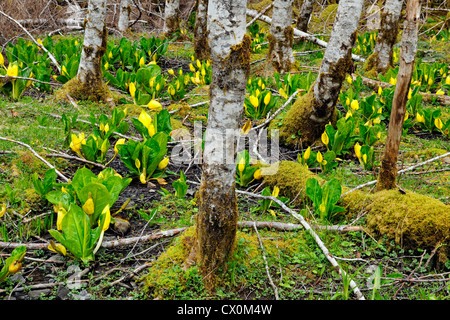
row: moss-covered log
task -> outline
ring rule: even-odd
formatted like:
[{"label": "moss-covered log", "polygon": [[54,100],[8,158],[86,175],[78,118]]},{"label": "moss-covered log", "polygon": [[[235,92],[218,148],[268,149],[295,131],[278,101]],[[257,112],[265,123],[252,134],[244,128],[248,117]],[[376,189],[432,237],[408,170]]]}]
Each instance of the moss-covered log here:
[{"label": "moss-covered log", "polygon": [[[439,262],[446,262],[449,253],[450,229],[450,211],[448,206],[436,199],[409,191],[403,192],[395,189],[371,193],[358,190],[343,195],[339,201],[339,205],[343,206],[347,210],[345,214],[347,219],[354,217],[365,212],[366,224],[366,230],[371,234],[380,239],[384,236],[406,249],[415,249],[420,248],[432,251],[439,246]],[[297,162],[281,161],[277,174],[264,177],[264,182],[271,186],[277,186],[280,190],[280,194],[295,200],[296,205],[300,205],[306,198],[306,181],[310,178],[316,178],[322,186],[326,181],[310,171],[304,166]],[[342,194],[349,190],[344,186]]]}]

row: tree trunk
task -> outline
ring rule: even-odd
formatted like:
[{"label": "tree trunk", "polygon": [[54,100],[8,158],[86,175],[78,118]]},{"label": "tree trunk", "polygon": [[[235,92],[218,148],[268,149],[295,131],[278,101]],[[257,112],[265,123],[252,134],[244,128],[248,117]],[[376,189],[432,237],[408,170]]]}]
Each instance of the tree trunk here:
[{"label": "tree trunk", "polygon": [[110,91],[107,86],[103,81],[103,77],[101,65],[102,61],[102,57],[106,50],[107,32],[105,21],[106,15],[106,4],[107,0],[90,0],[88,4],[88,9],[85,24],[85,29],[83,45],[77,76],[69,81],[56,93],[56,97],[60,99],[66,99],[67,94],[76,99],[80,99],[105,102],[112,106],[114,104]]},{"label": "tree trunk", "polygon": [[208,11],[208,32],[211,48],[212,74],[212,82],[210,88],[210,104],[203,159],[203,169],[202,182],[199,191],[199,211],[197,215],[196,237],[197,241],[196,252],[198,264],[205,280],[205,285],[208,290],[214,290],[214,278],[218,272],[224,272],[226,260],[232,252],[236,234],[238,213],[235,191],[236,145],[242,115],[247,78],[250,70],[250,49],[251,39],[246,33],[245,23],[246,13],[246,1],[236,0],[210,0]]},{"label": "tree trunk", "polygon": [[291,26],[292,22],[293,8],[293,0],[275,0],[273,4],[273,11],[269,39],[268,61],[271,61],[276,71],[280,73],[285,73],[290,71],[292,65],[295,61],[292,48],[293,42],[293,27]]},{"label": "tree trunk", "polygon": [[399,26],[399,20],[402,8],[403,0],[385,0],[384,7],[381,17],[380,27],[373,54],[366,60],[365,69],[368,71],[374,71],[378,73],[385,73],[392,65],[393,51],[393,47],[396,42]]},{"label": "tree trunk", "polygon": [[280,129],[280,140],[287,145],[309,145],[319,139],[324,130],[326,124],[330,123],[335,123],[335,107],[341,87],[347,73],[351,73],[353,67],[352,56],[352,47],[356,38],[356,32],[362,10],[362,0],[340,0],[331,36],[324,55],[316,82],[311,87],[310,91],[297,100],[284,117],[282,125]]},{"label": "tree trunk", "polygon": [[208,4],[208,0],[197,0],[197,8],[196,19],[194,29],[194,48],[195,54],[197,59],[202,60],[210,58],[210,48],[207,39],[208,38],[207,31],[207,22]]},{"label": "tree trunk", "polygon": [[170,35],[173,32],[180,28],[180,19],[179,14],[180,4],[180,0],[166,0],[165,3],[165,11],[164,15],[165,15],[164,27],[163,31],[166,35]]},{"label": "tree trunk", "polygon": [[129,0],[121,0],[120,7],[120,12],[118,24],[118,28],[120,32],[125,32],[128,28],[130,15],[131,13],[131,7],[129,3]]},{"label": "tree trunk", "polygon": [[313,10],[315,0],[304,0],[304,1],[301,7],[297,20],[297,29],[304,32],[308,32],[307,31],[308,24]]},{"label": "tree trunk", "polygon": [[402,37],[402,41],[400,57],[400,63],[396,86],[393,99],[387,139],[384,152],[379,175],[377,185],[377,190],[392,189],[396,187],[397,165],[398,152],[402,133],[408,93],[412,76],[417,48],[418,32],[418,28],[420,13],[420,4],[419,0],[409,0],[407,4],[406,15],[406,23]]}]

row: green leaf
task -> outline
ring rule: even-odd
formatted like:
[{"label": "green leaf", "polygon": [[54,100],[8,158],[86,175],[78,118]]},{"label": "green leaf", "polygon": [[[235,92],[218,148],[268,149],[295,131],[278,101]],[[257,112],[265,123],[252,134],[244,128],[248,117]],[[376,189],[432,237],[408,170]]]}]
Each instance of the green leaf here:
[{"label": "green leaf", "polygon": [[74,202],[74,198],[71,194],[57,190],[58,191],[51,191],[46,195],[46,199],[51,203],[55,205],[59,205],[60,203],[67,211],[69,208],[71,203]]},{"label": "green leaf", "polygon": [[322,201],[322,190],[318,181],[314,178],[309,178],[306,183],[306,194],[313,202],[316,209],[318,209],[320,204]]},{"label": "green leaf", "polygon": [[22,261],[25,255],[26,251],[26,247],[24,246],[19,246],[13,250],[10,256],[10,257],[5,260],[5,263],[0,271],[0,282],[5,279],[5,278],[8,274],[9,270],[9,267],[13,262],[17,260]]},{"label": "green leaf", "polygon": [[107,204],[108,206],[112,200],[111,194],[108,190],[105,185],[98,183],[92,182],[83,187],[77,194],[82,206],[88,199],[90,193],[94,203],[94,212],[90,218],[91,223],[92,227],[97,221],[101,213]]},{"label": "green leaf", "polygon": [[85,262],[93,260],[93,249],[100,236],[101,228],[99,227],[92,229],[90,224],[88,215],[79,207],[76,205],[71,205],[69,210],[62,220],[62,233],[55,230],[49,230],[50,234],[70,251],[75,257],[80,259]]}]

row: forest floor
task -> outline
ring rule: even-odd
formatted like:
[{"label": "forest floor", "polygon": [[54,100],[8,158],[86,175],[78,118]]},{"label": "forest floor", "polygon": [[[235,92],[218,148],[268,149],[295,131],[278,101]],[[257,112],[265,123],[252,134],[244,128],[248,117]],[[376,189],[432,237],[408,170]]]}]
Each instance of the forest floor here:
[{"label": "forest floor", "polygon": [[[85,300],[125,299],[130,300],[159,299],[275,299],[275,290],[268,279],[270,274],[280,299],[322,300],[355,298],[349,291],[349,278],[342,277],[330,264],[311,236],[302,228],[293,231],[259,230],[246,226],[239,228],[234,255],[214,295],[209,295],[203,288],[202,280],[196,268],[185,269],[175,258],[187,237],[185,232],[139,242],[139,237],[155,234],[162,230],[192,230],[197,210],[195,196],[201,176],[201,168],[195,164],[174,165],[170,162],[167,169],[175,173],[167,176],[165,186],[157,183],[142,184],[136,179],[123,191],[111,211],[117,210],[130,198],[127,208],[120,213],[120,218],[129,222],[130,228],[124,233],[113,227],[106,232],[104,242],[135,238],[131,243],[100,249],[91,263],[87,264],[49,251],[46,245],[38,249],[27,250],[21,271],[0,283],[0,298],[18,300],[38,299]],[[440,265],[436,263],[434,253],[426,249],[406,250],[388,238],[376,239],[364,231],[333,232],[317,230],[318,234],[330,252],[358,286],[367,299],[403,300],[448,299],[450,295],[449,276],[450,264]],[[110,111],[102,104],[80,101],[73,103],[55,101],[52,94],[30,89],[16,103],[0,96],[0,136],[27,143],[68,177],[72,177],[76,170],[86,164],[82,162],[50,155],[59,152],[73,155],[69,148],[64,149],[64,123],[56,115],[78,115],[78,119],[88,120],[91,111],[96,115]],[[15,143],[0,141],[0,203],[9,203],[8,211],[1,219],[0,240],[4,243],[45,244],[52,239],[47,230],[54,228],[57,219],[52,207],[34,192],[31,177],[36,171],[42,176],[48,167],[25,148]],[[398,186],[450,204],[450,156],[400,176]],[[411,128],[402,140],[399,156],[400,169],[450,151],[450,139],[439,133],[431,133]],[[354,156],[348,156],[332,171],[324,173],[318,168],[310,168],[325,180],[338,179],[342,186],[351,188],[376,179],[376,171],[365,171]],[[262,212],[258,210],[262,200],[238,193],[239,221],[267,221],[299,224],[298,220],[279,207],[273,207],[271,211]],[[170,44],[161,66],[163,73],[169,69],[188,68],[193,50],[188,42]],[[194,121],[206,122],[208,104],[189,109],[187,113],[172,115],[188,128],[192,130]],[[443,53],[442,43],[425,40],[418,44],[425,60],[433,61]],[[189,187],[185,198],[174,197],[173,183],[181,169],[185,173]],[[320,58],[309,55],[298,55],[297,60],[304,70],[315,70],[320,64]],[[190,105],[209,100],[206,86],[197,89],[184,101]],[[297,161],[298,150],[282,146],[280,160]],[[169,271],[166,275],[151,269],[162,255],[172,260],[170,265],[160,264]],[[108,165],[125,177],[128,170],[117,157]],[[266,186],[261,182],[256,181],[242,190],[258,193]],[[341,220],[336,222],[343,225],[364,226],[363,218],[358,220]],[[78,121],[75,127],[77,132],[89,131],[91,125]],[[0,262],[9,257],[10,247],[0,248]],[[295,50],[299,52],[318,48],[297,43]],[[171,273],[182,273],[182,283],[175,283],[179,278],[170,278]],[[264,50],[252,56],[254,61],[264,58]],[[252,64],[253,75],[261,69],[260,62]],[[379,160],[383,147],[382,143],[376,146],[376,153]],[[299,212],[293,199],[288,199],[288,206]],[[102,170],[99,166],[88,166],[96,175]],[[310,215],[307,220],[312,223],[323,223]],[[441,105],[443,112],[448,117],[450,107]],[[363,91],[369,93],[376,89],[364,86]],[[13,191],[6,191],[4,184],[10,184]],[[149,283],[157,283],[159,287],[152,287]]]}]

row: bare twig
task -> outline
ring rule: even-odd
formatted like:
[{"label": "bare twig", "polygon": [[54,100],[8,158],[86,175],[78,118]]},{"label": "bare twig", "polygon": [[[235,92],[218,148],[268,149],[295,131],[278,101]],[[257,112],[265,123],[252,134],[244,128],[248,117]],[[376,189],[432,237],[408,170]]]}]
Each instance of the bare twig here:
[{"label": "bare twig", "polygon": [[255,222],[253,226],[258,238],[260,246],[262,250],[262,255],[265,265],[266,272],[269,280],[269,282],[272,287],[274,291],[276,301],[277,300],[279,300],[278,290],[274,283],[270,274],[269,267],[268,269],[267,259],[266,259],[264,247],[262,242],[258,231],[256,225],[256,223]]},{"label": "bare twig", "polygon": [[[398,171],[398,175],[402,174],[406,172],[410,171],[429,163],[445,157],[450,155],[450,152],[448,152],[444,154],[430,159],[420,163],[404,169]],[[377,179],[369,182],[360,185],[342,194],[341,197],[347,194],[362,188],[373,185],[377,183]]]},{"label": "bare twig", "polygon": [[296,90],[287,100],[284,104],[283,106],[282,106],[267,119],[261,124],[251,129],[252,130],[256,130],[263,127],[272,121],[281,111],[285,109],[294,98],[301,92],[300,90]]},{"label": "bare twig", "polygon": [[[340,274],[345,274],[345,271],[340,268],[340,266],[336,260],[328,250],[322,241],[309,224],[303,217],[303,216],[288,207],[280,200],[275,197],[269,196],[264,196],[254,193],[237,190],[236,189],[236,193],[247,195],[253,197],[272,200],[281,206],[281,208],[291,214],[294,218],[298,219],[303,226],[310,234],[315,240],[317,244],[320,248],[329,262],[335,267]],[[355,282],[351,279],[350,285],[359,300],[365,300],[365,299]]]},{"label": "bare twig", "polygon": [[35,156],[45,164],[52,169],[55,169],[55,171],[60,178],[65,182],[67,182],[70,180],[66,177],[60,172],[52,165],[38,154],[31,146],[22,142],[14,140],[8,138],[0,137],[0,140],[11,142],[21,145],[25,147],[31,151]]},{"label": "bare twig", "polygon": [[38,43],[34,37],[30,34],[26,28],[24,28],[22,24],[13,18],[2,11],[0,9],[0,14],[1,14],[15,23],[28,35],[35,44],[45,52],[47,53],[50,59],[55,66],[58,70],[59,73],[61,73],[61,67],[53,55],[43,46]]},{"label": "bare twig", "polygon": [[82,162],[99,167],[100,168],[104,169],[107,167],[99,163],[94,162],[78,157],[72,156],[67,154],[59,153],[56,154],[54,153],[51,154],[46,154],[46,157],[58,157],[67,159],[72,160],[74,160]]},{"label": "bare twig", "polygon": [[33,78],[23,77],[16,77],[6,76],[0,75],[0,82],[6,82],[11,80],[14,79],[29,80],[35,82],[49,85],[54,86],[61,86],[61,84],[42,81]]}]

